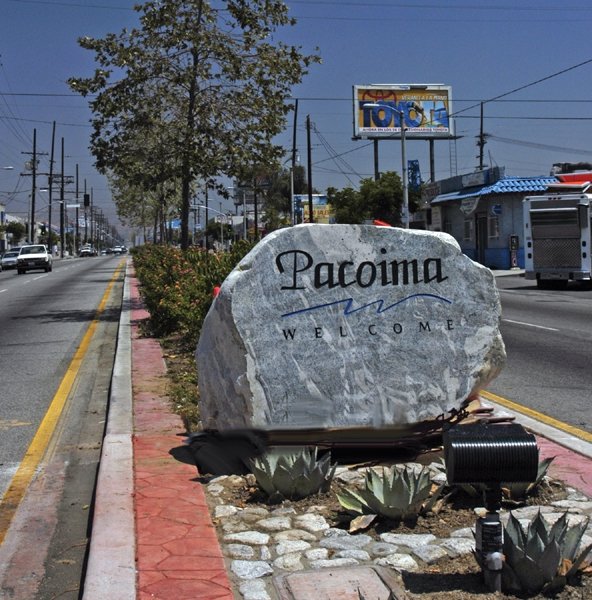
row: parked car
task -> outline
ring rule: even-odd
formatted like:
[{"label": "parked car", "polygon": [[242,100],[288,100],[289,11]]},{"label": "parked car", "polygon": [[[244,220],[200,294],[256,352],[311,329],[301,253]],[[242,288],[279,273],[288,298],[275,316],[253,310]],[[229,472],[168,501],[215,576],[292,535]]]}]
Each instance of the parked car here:
[{"label": "parked car", "polygon": [[20,248],[13,248],[5,252],[0,260],[0,270],[16,269],[17,262],[17,258],[20,252]]},{"label": "parked car", "polygon": [[22,246],[18,257],[16,266],[18,275],[25,273],[29,270],[37,270],[41,269],[47,272],[52,271],[52,257],[45,245],[39,244],[31,245]]}]

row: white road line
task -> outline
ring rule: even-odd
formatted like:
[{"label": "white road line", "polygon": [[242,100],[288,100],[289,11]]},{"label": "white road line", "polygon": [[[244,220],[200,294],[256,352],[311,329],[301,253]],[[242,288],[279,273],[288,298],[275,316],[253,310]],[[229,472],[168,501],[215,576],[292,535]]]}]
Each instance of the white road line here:
[{"label": "white road line", "polygon": [[522,325],[535,328],[551,331],[559,331],[559,329],[547,327],[529,323],[523,322],[507,319],[503,319],[501,320],[510,323]]}]

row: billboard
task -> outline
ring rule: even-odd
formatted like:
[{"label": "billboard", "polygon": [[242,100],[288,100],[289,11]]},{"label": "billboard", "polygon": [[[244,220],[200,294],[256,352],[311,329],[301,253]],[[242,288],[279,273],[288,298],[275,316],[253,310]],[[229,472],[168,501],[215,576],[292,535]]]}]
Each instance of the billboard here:
[{"label": "billboard", "polygon": [[[312,209],[314,222],[327,224],[335,222],[333,211],[327,200],[327,196],[320,194],[312,194]],[[294,212],[298,223],[310,223],[309,199],[308,194],[299,194],[293,196]]]},{"label": "billboard", "polygon": [[403,117],[405,126],[405,136],[414,139],[450,138],[454,136],[451,103],[451,87],[440,84],[372,84],[353,86],[353,108],[354,138],[362,139],[379,139],[384,138],[399,139],[401,134],[401,117]]}]

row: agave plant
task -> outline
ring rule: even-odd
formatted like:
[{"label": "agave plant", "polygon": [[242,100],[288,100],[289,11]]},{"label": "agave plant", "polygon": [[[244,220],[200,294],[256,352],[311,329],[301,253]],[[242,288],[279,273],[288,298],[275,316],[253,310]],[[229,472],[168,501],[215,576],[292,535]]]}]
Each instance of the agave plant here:
[{"label": "agave plant", "polygon": [[314,494],[328,491],[336,469],[337,464],[331,465],[329,452],[317,460],[317,449],[303,448],[299,450],[285,451],[275,450],[255,459],[249,460],[250,468],[260,487],[269,497],[271,501],[280,501],[284,499],[301,499]]},{"label": "agave plant", "polygon": [[[501,482],[501,486],[504,497],[506,501],[516,504],[522,502],[535,491],[547,473],[550,465],[553,461],[555,457],[551,457],[539,462],[537,472],[536,478],[534,482]],[[484,484],[455,484],[455,486],[471,497],[475,498],[481,496],[488,487]]]},{"label": "agave plant", "polygon": [[423,468],[418,472],[409,467],[400,468],[393,467],[384,470],[382,476],[371,468],[366,474],[364,489],[357,491],[347,489],[337,496],[340,503],[346,510],[355,514],[368,515],[377,515],[396,520],[401,520],[411,517],[415,517],[423,512],[428,512],[438,498],[444,486],[440,486],[434,494],[430,497],[432,486],[429,469]]},{"label": "agave plant", "polygon": [[544,519],[539,512],[529,524],[525,532],[519,521],[510,512],[510,519],[504,529],[503,551],[505,556],[502,573],[503,585],[508,591],[517,592],[537,593],[545,589],[557,589],[563,587],[578,570],[592,548],[592,544],[578,552],[582,538],[588,525],[589,519],[569,528],[566,512],[551,527]]},{"label": "agave plant", "polygon": [[526,483],[502,483],[502,490],[509,501],[519,501],[524,499],[533,492],[542,481],[555,457],[550,457],[538,463],[537,477],[534,482]]}]

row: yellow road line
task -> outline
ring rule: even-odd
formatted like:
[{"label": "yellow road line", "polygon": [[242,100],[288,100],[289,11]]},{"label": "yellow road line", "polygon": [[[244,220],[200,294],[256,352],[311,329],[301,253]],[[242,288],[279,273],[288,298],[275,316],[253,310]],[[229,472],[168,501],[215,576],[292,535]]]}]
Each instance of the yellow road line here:
[{"label": "yellow road line", "polygon": [[84,335],[82,340],[73,357],[71,362],[49,407],[15,474],[0,503],[0,544],[2,544],[16,511],[26,492],[27,488],[43,457],[54,432],[91,341],[97,326],[99,318],[104,310],[115,281],[123,267],[123,262],[117,268],[105,291],[94,318]]},{"label": "yellow road line", "polygon": [[570,434],[585,441],[592,443],[592,434],[546,415],[524,406],[481,389],[480,395],[489,400],[521,414],[525,415],[545,424]]}]

